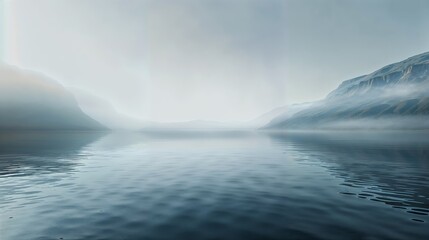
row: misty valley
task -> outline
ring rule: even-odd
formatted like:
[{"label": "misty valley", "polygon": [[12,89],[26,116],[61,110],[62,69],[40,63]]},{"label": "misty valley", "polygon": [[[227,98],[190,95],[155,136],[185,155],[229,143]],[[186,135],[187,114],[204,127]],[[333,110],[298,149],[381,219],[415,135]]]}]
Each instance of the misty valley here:
[{"label": "misty valley", "polygon": [[109,103],[82,90],[70,89],[34,73],[22,73],[20,69],[4,66],[1,70],[2,77],[15,80],[1,82],[0,157],[0,175],[1,239],[247,239],[327,239],[424,239],[429,237],[429,141],[428,116],[429,52],[385,67],[371,74],[346,81],[321,101],[277,108],[251,121],[230,123],[203,121],[161,123],[145,121],[121,115]]},{"label": "misty valley", "polygon": [[429,239],[429,30],[429,0],[392,1],[332,0],[263,0],[164,0],[117,1],[0,0],[0,240],[422,240]]}]

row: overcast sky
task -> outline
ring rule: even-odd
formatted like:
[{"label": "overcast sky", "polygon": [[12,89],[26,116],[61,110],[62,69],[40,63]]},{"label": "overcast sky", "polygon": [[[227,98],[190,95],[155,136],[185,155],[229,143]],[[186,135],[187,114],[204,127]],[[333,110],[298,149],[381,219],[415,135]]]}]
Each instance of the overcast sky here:
[{"label": "overcast sky", "polygon": [[7,63],[38,71],[60,81],[63,85],[82,88],[109,100],[118,110],[131,115],[155,121],[184,121],[198,119],[226,121],[239,121],[251,119],[277,106],[321,99],[344,80],[373,71],[383,66],[429,50],[429,1],[425,0],[263,0],[31,0],[4,0],[4,18],[0,42],[2,46],[3,58]]}]

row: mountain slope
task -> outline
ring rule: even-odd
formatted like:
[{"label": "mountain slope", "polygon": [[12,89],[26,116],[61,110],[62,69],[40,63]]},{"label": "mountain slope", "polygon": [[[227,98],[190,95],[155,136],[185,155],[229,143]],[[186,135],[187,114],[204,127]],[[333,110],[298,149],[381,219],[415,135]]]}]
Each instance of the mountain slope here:
[{"label": "mountain slope", "polygon": [[82,112],[72,94],[68,92],[65,88],[56,82],[31,72],[21,70],[5,65],[0,65],[0,130],[99,130],[107,129],[106,128]]},{"label": "mountain slope", "polygon": [[429,127],[427,123],[429,119],[429,52],[427,52],[407,59],[403,61],[386,66],[370,74],[345,81],[336,89],[332,92],[323,100],[318,102],[286,119],[281,120],[274,118],[265,128],[381,128],[425,128]]},{"label": "mountain slope", "polygon": [[78,103],[83,112],[95,120],[99,122],[110,129],[117,130],[138,130],[147,125],[147,122],[141,119],[131,117],[117,111],[113,105],[108,101],[85,90],[73,87],[68,87],[67,90],[71,91]]},{"label": "mountain slope", "polygon": [[[288,106],[279,107],[272,110],[263,114],[249,122],[246,124],[252,128],[260,128],[266,125],[271,122],[271,125],[272,124],[279,122],[281,122],[289,118],[298,112],[309,107],[313,103],[299,103],[301,104],[286,105]],[[273,119],[276,121],[272,123]]]}]

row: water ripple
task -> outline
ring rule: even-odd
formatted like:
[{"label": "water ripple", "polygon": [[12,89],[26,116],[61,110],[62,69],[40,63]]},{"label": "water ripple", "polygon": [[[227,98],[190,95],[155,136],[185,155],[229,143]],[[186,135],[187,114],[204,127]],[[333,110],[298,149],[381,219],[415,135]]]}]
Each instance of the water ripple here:
[{"label": "water ripple", "polygon": [[[429,154],[425,144],[376,144],[366,141],[345,139],[345,135],[294,135],[236,132],[224,134],[187,133],[162,135],[150,134],[113,134],[98,138],[76,135],[34,136],[27,138],[21,135],[16,147],[11,142],[0,148],[0,235],[1,240],[30,239],[251,239],[429,239],[427,224],[429,220]],[[43,138],[45,145],[28,143]],[[48,141],[63,143],[49,147]],[[21,139],[30,139],[22,146]]]}]

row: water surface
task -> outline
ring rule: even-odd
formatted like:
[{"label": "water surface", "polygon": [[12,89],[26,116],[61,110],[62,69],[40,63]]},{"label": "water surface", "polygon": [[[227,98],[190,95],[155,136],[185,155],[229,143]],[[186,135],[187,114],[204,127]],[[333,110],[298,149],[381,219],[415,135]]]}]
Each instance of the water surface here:
[{"label": "water surface", "polygon": [[192,132],[112,133],[108,134],[79,132],[71,133],[4,133],[0,135],[0,240],[29,239],[276,239],[429,239],[429,141],[427,132],[352,132],[282,133],[231,131],[227,132]]}]

